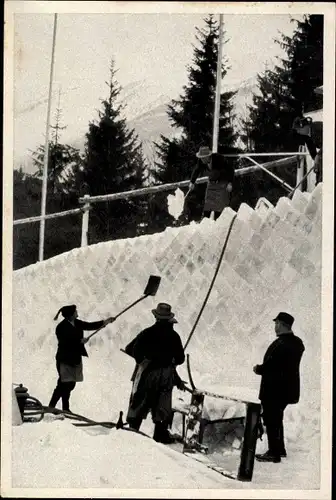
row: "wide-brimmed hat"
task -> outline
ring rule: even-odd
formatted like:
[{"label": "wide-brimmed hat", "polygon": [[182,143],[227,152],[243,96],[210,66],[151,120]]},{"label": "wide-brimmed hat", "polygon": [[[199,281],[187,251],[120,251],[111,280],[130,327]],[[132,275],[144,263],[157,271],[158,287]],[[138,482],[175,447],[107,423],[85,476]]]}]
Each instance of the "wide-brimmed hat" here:
[{"label": "wide-brimmed hat", "polygon": [[274,321],[278,320],[284,323],[290,327],[293,325],[294,321],[294,317],[289,314],[285,312],[280,312],[277,316],[277,317],[272,320]]},{"label": "wide-brimmed hat", "polygon": [[172,322],[177,323],[177,321],[174,316],[176,315],[171,311],[171,305],[166,303],[159,303],[156,308],[157,309],[152,309],[152,312],[156,319],[169,320]]},{"label": "wide-brimmed hat", "polygon": [[196,157],[199,158],[205,158],[211,156],[212,152],[209,147],[205,146],[207,147],[200,147],[199,151],[196,153]]}]

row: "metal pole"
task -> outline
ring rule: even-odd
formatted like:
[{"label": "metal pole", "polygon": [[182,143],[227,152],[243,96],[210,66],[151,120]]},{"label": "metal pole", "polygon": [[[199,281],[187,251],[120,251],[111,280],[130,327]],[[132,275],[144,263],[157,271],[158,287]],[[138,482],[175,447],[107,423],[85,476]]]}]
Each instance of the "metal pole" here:
[{"label": "metal pole", "polygon": [[44,241],[45,225],[45,221],[44,217],[46,213],[47,182],[48,172],[49,143],[50,114],[51,110],[52,89],[53,81],[54,64],[55,48],[56,34],[57,22],[57,15],[55,12],[54,17],[53,40],[52,47],[52,51],[50,73],[49,91],[46,123],[45,144],[44,153],[42,190],[41,213],[42,218],[40,224],[39,247],[39,261],[43,261],[44,253]]},{"label": "metal pole", "polygon": [[[302,183],[313,171],[315,167],[315,165],[313,165],[308,172],[304,175],[300,181],[293,189],[288,195],[289,198],[292,197],[296,190],[300,187]],[[302,192],[302,189],[301,190]]]},{"label": "metal pole", "polygon": [[311,193],[314,189],[316,185],[316,174],[313,167],[314,167],[315,160],[313,160],[310,156],[306,156],[306,171],[307,169],[306,175],[308,172],[307,179],[307,191]]},{"label": "metal pole", "polygon": [[82,226],[81,243],[81,247],[84,247],[88,245],[88,233],[89,221],[90,201],[90,195],[84,195],[84,197],[85,203],[83,207]]},{"label": "metal pole", "polygon": [[222,68],[222,56],[223,34],[223,14],[220,14],[219,19],[219,26],[218,49],[217,66],[216,85],[215,106],[214,110],[213,133],[213,138],[212,151],[217,154],[218,148],[219,122],[220,114],[221,85],[221,80],[222,76],[221,72]]},{"label": "metal pole", "polygon": [[273,178],[276,180],[285,188],[290,192],[294,188],[288,184],[281,179],[277,176],[265,168],[260,164],[250,157],[245,157],[248,159],[253,163],[258,166],[259,166],[259,168],[268,174]]},{"label": "metal pole", "polygon": [[[302,191],[302,181],[304,176],[305,158],[301,156],[298,158],[297,167],[297,171],[296,186],[297,184],[299,190]],[[299,146],[299,151],[301,152],[305,151],[305,146]]]}]

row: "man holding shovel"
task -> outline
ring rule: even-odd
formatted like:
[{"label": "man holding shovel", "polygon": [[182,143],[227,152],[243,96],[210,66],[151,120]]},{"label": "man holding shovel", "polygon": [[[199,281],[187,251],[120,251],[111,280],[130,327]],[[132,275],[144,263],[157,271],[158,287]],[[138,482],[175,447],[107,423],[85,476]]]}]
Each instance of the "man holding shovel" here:
[{"label": "man holding shovel", "polygon": [[173,325],[177,322],[169,304],[160,303],[152,312],[156,320],[155,324],[139,333],[135,339],[126,346],[125,352],[134,358],[137,364],[137,369],[132,378],[133,384],[127,417],[127,421],[133,430],[139,430],[143,419],[145,419],[150,411],[155,425],[153,440],[166,444],[173,442],[168,430],[172,415],[172,395],[173,387],[176,386],[183,391],[184,385],[176,371],[176,366],[184,363],[185,355],[179,334],[175,331]]},{"label": "man holding shovel", "polygon": [[63,411],[70,412],[69,404],[70,394],[75,387],[77,382],[83,381],[83,373],[82,356],[88,356],[87,352],[84,346],[88,339],[84,338],[83,331],[87,331],[99,329],[114,321],[115,317],[110,317],[105,320],[94,322],[85,322],[78,319],[78,314],[76,305],[69,305],[61,308],[58,312],[54,319],[57,320],[60,312],[64,319],[56,326],[56,334],[58,341],[58,349],[56,355],[56,365],[59,376],[56,388],[54,390],[48,407],[55,408],[59,400],[62,399],[62,407]]},{"label": "man holding shovel", "polygon": [[209,178],[205,197],[203,213],[203,217],[210,217],[212,210],[214,213],[215,220],[219,217],[226,206],[229,206],[232,189],[232,185],[234,178],[234,167],[221,155],[217,153],[212,153],[209,147],[201,147],[196,155],[198,159],[197,164],[192,174],[189,186],[189,192],[194,189],[195,182],[200,173],[205,170]]}]

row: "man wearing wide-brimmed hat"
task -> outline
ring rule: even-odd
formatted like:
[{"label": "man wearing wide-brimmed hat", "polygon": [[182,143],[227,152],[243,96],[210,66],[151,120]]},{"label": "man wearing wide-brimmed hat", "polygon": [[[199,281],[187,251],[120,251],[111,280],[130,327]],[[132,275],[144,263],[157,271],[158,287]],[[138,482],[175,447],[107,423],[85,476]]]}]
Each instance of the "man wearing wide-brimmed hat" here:
[{"label": "man wearing wide-brimmed hat", "polygon": [[167,444],[173,441],[168,430],[172,415],[172,392],[175,385],[183,390],[183,383],[177,374],[176,367],[184,362],[185,357],[183,348],[179,334],[174,330],[174,326],[177,322],[169,304],[160,302],[152,312],[156,320],[155,324],[139,333],[135,339],[127,345],[125,349],[126,353],[133,357],[137,364],[137,368],[132,378],[133,384],[127,417],[127,421],[132,429],[138,430],[150,411],[155,428],[153,437],[156,441]]},{"label": "man wearing wide-brimmed hat", "polygon": [[305,349],[304,345],[301,339],[293,333],[292,328],[294,321],[294,317],[285,312],[280,312],[274,320],[277,339],[270,345],[265,354],[262,365],[256,365],[253,369],[256,374],[261,375],[261,382],[259,396],[261,403],[264,423],[266,427],[268,442],[268,448],[267,452],[261,455],[256,455],[256,460],[264,462],[280,462],[282,457],[286,457],[287,453],[285,448],[283,422],[284,411],[288,404],[293,404],[298,403],[300,396],[300,374],[299,369],[302,356]]},{"label": "man wearing wide-brimmed hat", "polygon": [[210,217],[211,212],[214,211],[215,220],[219,217],[225,207],[229,206],[232,189],[232,185],[234,178],[234,165],[221,155],[217,153],[214,153],[207,147],[202,146],[196,154],[198,161],[196,166],[192,174],[189,186],[189,190],[193,190],[197,178],[205,169],[209,179],[205,197],[203,213],[203,217]]}]

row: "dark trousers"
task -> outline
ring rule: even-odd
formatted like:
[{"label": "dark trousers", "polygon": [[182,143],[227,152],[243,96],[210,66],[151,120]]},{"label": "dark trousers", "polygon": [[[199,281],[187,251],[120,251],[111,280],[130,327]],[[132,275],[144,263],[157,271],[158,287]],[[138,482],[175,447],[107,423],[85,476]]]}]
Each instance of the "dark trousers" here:
[{"label": "dark trousers", "polygon": [[261,401],[262,407],[262,412],[264,424],[266,428],[267,435],[268,441],[268,448],[269,453],[273,456],[278,457],[285,451],[283,422],[284,413],[287,403],[271,400],[273,401],[267,401],[263,400],[265,401]]},{"label": "dark trousers", "polygon": [[59,376],[56,387],[53,392],[51,399],[49,403],[49,407],[55,407],[60,399],[62,399],[62,409],[65,411],[69,411],[69,403],[70,395],[72,391],[76,386],[76,382],[62,382],[60,375],[60,364],[57,360],[56,366]]},{"label": "dark trousers", "polygon": [[[216,211],[214,211],[214,220],[217,220],[219,216],[220,216],[222,212]],[[203,213],[203,217],[205,217],[210,218],[211,214],[211,211],[204,211]]]}]

